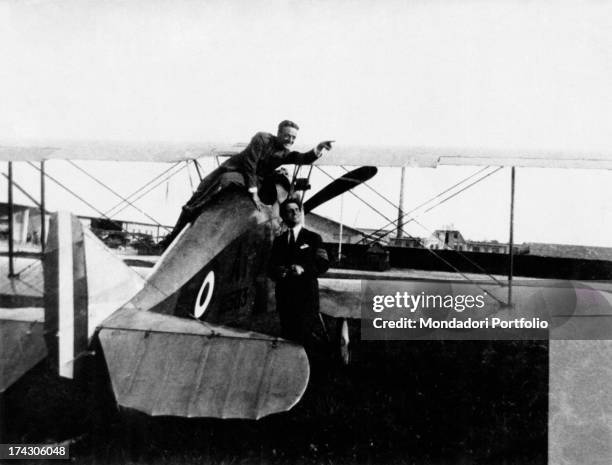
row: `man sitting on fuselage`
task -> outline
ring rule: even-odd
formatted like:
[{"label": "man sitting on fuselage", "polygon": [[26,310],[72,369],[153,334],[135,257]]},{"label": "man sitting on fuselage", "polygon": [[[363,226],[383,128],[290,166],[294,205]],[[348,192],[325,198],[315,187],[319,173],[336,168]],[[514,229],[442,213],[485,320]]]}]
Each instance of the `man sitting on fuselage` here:
[{"label": "man sitting on fuselage", "polygon": [[190,199],[182,208],[181,214],[171,233],[167,235],[160,244],[165,248],[171,243],[182,229],[199,215],[206,204],[217,194],[224,189],[233,185],[247,190],[257,208],[261,209],[263,204],[273,204],[276,198],[274,170],[283,164],[308,164],[313,162],[321,156],[324,149],[331,150],[333,141],[322,141],[313,150],[303,153],[290,150],[294,143],[299,129],[297,124],[287,119],[279,123],[277,136],[263,132],[257,133],[246,148],[241,152],[231,157],[202,180],[196,191]]}]

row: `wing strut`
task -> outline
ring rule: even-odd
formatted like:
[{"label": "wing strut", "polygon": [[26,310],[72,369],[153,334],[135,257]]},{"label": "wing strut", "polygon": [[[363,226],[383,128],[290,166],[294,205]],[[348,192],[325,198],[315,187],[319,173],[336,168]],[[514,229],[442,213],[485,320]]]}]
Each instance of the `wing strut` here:
[{"label": "wing strut", "polygon": [[40,163],[40,171],[41,175],[40,180],[40,195],[41,199],[40,204],[41,231],[40,241],[41,245],[41,253],[45,253],[46,229],[46,219],[45,196],[45,162],[43,159]]},{"label": "wing strut", "polygon": [[199,181],[201,182],[203,178],[201,173],[199,164],[197,160],[198,159],[194,159],[192,160],[195,167],[196,171],[198,175]]},{"label": "wing strut", "polygon": [[396,236],[399,240],[403,235],[404,221],[404,212],[405,208],[404,199],[405,181],[406,175],[406,167],[402,165],[401,172],[400,188],[399,197],[398,213],[397,226],[397,231]]},{"label": "wing strut", "polygon": [[312,173],[313,165],[310,163],[309,168],[306,178],[298,178],[301,171],[302,165],[296,164],[294,168],[293,174],[290,187],[290,193],[294,193],[297,191],[301,191],[300,202],[303,202],[306,190],[310,189],[310,178]]},{"label": "wing strut", "polygon": [[16,275],[14,271],[14,248],[13,237],[14,221],[13,184],[13,168],[12,163],[10,160],[8,163],[8,214],[8,231],[9,239],[8,237],[9,257],[9,272],[8,277],[11,278],[15,277]]},{"label": "wing strut", "polygon": [[512,286],[513,276],[514,254],[513,240],[514,238],[514,211],[515,189],[515,168],[516,167],[512,166],[511,171],[511,187],[510,210],[510,218],[509,225],[510,229],[509,234],[509,258],[508,281],[508,306],[512,306]]},{"label": "wing strut", "polygon": [[[41,253],[44,253],[46,233],[45,213],[46,215],[45,203],[44,161],[44,160],[40,162],[41,179],[40,182],[40,193],[41,201],[39,202],[25,189],[16,182],[13,177],[12,162],[8,162],[8,173],[1,173],[8,180],[8,202],[9,216],[8,220],[9,234],[9,273],[8,277],[15,277],[19,276],[20,272],[14,273],[14,260],[15,254],[13,233],[14,235],[14,211],[13,188],[14,186],[33,203],[40,210],[41,224],[41,233],[40,237]],[[25,230],[29,229],[26,226]]]}]

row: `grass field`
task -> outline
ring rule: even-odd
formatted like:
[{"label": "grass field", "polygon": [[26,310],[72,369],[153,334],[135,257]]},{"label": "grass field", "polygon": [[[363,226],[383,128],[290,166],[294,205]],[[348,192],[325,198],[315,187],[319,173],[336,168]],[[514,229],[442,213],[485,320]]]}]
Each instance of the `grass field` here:
[{"label": "grass field", "polygon": [[311,382],[301,402],[289,412],[270,416],[258,421],[234,421],[203,419],[150,418],[135,412],[117,411],[112,401],[105,405],[106,420],[97,422],[90,393],[67,382],[60,382],[53,377],[46,363],[40,364],[6,393],[6,442],[17,443],[55,442],[79,438],[71,447],[72,463],[95,464],[118,463],[257,464],[545,464],[547,459],[548,347],[546,342],[493,341],[487,342],[466,341],[394,342],[375,341],[358,343],[348,368],[332,362],[314,365]]}]

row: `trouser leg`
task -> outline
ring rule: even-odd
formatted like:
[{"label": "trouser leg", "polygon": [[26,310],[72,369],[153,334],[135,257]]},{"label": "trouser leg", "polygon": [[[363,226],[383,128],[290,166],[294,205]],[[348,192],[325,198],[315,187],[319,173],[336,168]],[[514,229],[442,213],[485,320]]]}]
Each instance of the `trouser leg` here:
[{"label": "trouser leg", "polygon": [[200,211],[205,203],[219,188],[220,184],[219,180],[223,177],[224,173],[218,168],[203,179],[198,186],[197,190],[193,194],[186,204],[182,208],[181,213],[172,231],[162,240],[160,244],[164,249],[168,247],[188,223],[192,221],[197,214],[196,212]]},{"label": "trouser leg", "polygon": [[173,229],[160,243],[160,244],[164,249],[168,247],[174,240],[178,235],[183,228],[191,221],[191,216],[190,212],[183,208],[179,217]]},{"label": "trouser leg", "polygon": [[196,191],[187,203],[183,206],[181,214],[178,219],[176,224],[170,234],[160,243],[164,249],[167,248],[185,226],[199,215],[208,203],[223,190],[232,187],[244,188],[244,178],[242,174],[237,172],[226,172],[222,171],[218,168],[205,178],[201,182]]}]

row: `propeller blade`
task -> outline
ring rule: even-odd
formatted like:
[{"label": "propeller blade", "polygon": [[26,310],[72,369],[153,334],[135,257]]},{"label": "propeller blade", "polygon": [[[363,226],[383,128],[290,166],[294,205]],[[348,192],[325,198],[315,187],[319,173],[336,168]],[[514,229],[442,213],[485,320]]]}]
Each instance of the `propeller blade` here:
[{"label": "propeller blade", "polygon": [[322,204],[341,194],[346,192],[360,184],[369,180],[377,173],[377,168],[373,166],[364,166],[353,170],[345,174],[341,177],[333,181],[307,200],[303,205],[305,213],[308,213]]}]

